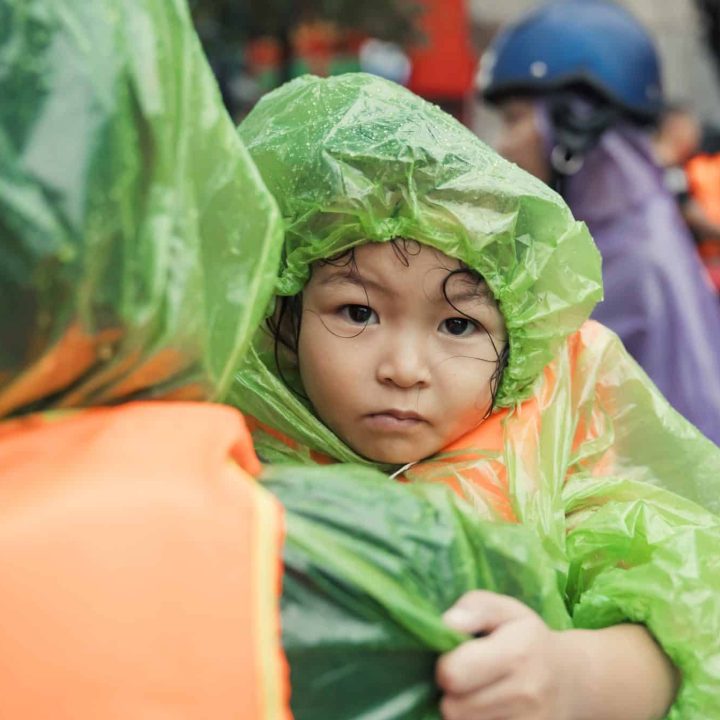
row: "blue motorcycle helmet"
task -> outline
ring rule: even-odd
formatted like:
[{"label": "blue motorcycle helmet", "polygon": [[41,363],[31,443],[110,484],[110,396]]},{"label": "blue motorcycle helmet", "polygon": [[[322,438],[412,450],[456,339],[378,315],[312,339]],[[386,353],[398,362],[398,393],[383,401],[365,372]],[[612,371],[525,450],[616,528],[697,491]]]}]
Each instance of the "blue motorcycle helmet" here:
[{"label": "blue motorcycle helmet", "polygon": [[649,34],[629,12],[610,0],[556,0],[532,11],[502,31],[493,41],[481,60],[478,88],[487,102],[494,103],[509,95],[545,93],[567,88],[578,88],[595,95],[616,107],[628,116],[641,122],[655,120],[662,110],[663,96],[660,65],[657,51]]},{"label": "blue motorcycle helmet", "polygon": [[[630,13],[611,0],[554,0],[530,12],[498,34],[481,59],[478,88],[484,99],[492,105],[511,97],[541,95],[547,98],[554,132],[554,145],[551,157],[552,186],[563,194],[565,179],[581,169],[586,154],[593,148],[607,129],[622,120],[649,126],[657,121],[663,108],[663,96],[660,63],[654,43],[648,33]],[[579,96],[586,101],[581,113],[575,100]]]}]

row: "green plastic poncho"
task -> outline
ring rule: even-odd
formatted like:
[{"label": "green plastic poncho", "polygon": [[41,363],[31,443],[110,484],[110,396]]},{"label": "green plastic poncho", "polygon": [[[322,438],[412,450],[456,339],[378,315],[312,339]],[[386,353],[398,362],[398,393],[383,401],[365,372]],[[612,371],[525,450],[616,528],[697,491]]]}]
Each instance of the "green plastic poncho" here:
[{"label": "green plastic poncho", "polygon": [[[281,248],[279,214],[228,117],[181,0],[0,0],[0,97],[12,100],[0,103],[0,458],[21,427],[37,423],[47,409],[107,405],[138,398],[221,397],[270,299]],[[522,528],[483,523],[460,501],[440,487],[403,488],[372,469],[279,467],[266,485],[283,501],[287,529],[285,558],[265,554],[255,573],[284,562],[283,622],[298,720],[437,718],[437,690],[432,680],[436,655],[464,640],[441,623],[440,614],[467,590],[482,586],[521,597],[556,628],[570,623],[553,572],[538,541]],[[51,461],[38,479],[62,508],[73,469]],[[182,713],[191,697],[144,698],[156,711],[160,703]],[[122,692],[133,668],[117,679],[118,711],[133,700]],[[81,412],[51,414],[53,428],[78,416]],[[67,661],[40,645],[47,667]],[[50,592],[27,611],[40,613],[55,600]],[[258,627],[229,628],[253,642]],[[76,530],[94,548],[93,524]],[[274,717],[286,698],[276,698],[266,717]],[[278,608],[261,607],[256,610],[267,620]],[[139,654],[163,653],[162,647],[142,647]],[[142,453],[151,458],[155,449],[150,438]],[[257,651],[264,659],[276,649],[262,647]],[[196,632],[204,618],[195,618],[189,633]],[[243,715],[245,698],[237,697],[238,711]],[[38,573],[32,564],[17,575]],[[201,478],[214,492],[214,477]],[[80,445],[74,458],[87,460]],[[420,535],[410,517],[426,528]]]},{"label": "green plastic poncho", "polygon": [[[599,258],[585,227],[573,220],[562,199],[541,183],[500,158],[449,116],[392,83],[358,73],[325,80],[300,78],[265,97],[240,127],[240,134],[281,209],[285,225],[283,259],[275,286],[276,295],[292,295],[302,290],[312,263],[362,243],[410,237],[459,259],[481,273],[496,296],[508,327],[510,355],[493,414],[481,427],[443,453],[414,466],[404,475],[418,487],[445,482],[470,501],[480,516],[524,524],[539,537],[554,569],[574,626],[596,628],[628,620],[644,623],[683,673],[683,683],[669,718],[720,717],[720,560],[720,450],[672,409],[610,331],[585,321],[601,294]],[[283,382],[277,374],[266,334],[260,331],[232,390],[230,400],[257,420],[256,445],[262,457],[273,462],[313,462],[318,458],[372,465],[343,444]],[[360,471],[342,467],[345,477]]]},{"label": "green plastic poncho", "polygon": [[193,28],[185,2],[178,0],[55,0],[0,0],[0,244],[0,416],[36,409],[109,403],[135,396],[215,397],[224,393],[268,300],[276,267],[280,227],[277,209],[235,132]]}]

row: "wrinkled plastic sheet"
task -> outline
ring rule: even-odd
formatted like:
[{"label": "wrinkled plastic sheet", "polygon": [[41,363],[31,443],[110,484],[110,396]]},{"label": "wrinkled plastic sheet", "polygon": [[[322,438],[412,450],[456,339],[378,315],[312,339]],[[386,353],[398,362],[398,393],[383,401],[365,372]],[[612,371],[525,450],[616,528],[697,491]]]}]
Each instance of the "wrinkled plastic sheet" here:
[{"label": "wrinkled plastic sheet", "polygon": [[277,466],[267,469],[263,482],[284,504],[286,511],[285,571],[282,601],[283,645],[290,664],[292,689],[291,706],[297,720],[406,720],[438,718],[439,691],[434,681],[434,667],[439,654],[453,648],[467,638],[444,625],[440,616],[466,591],[485,589],[517,597],[539,613],[552,628],[564,628],[570,625],[555,574],[537,539],[523,527],[482,522],[470,507],[443,487],[401,485],[374,471],[348,464],[324,468]]}]

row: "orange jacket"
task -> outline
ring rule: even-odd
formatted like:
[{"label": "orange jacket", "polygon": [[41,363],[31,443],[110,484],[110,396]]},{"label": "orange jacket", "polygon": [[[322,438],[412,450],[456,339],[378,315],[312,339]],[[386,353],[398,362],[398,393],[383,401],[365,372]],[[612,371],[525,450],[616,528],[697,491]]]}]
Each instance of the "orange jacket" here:
[{"label": "orange jacket", "polygon": [[261,720],[289,718],[286,669],[280,645],[278,603],[281,576],[282,508],[250,477],[260,469],[241,415],[228,407],[199,403],[142,403],[26,417],[0,424],[0,718],[72,720],[180,718],[187,720]]}]

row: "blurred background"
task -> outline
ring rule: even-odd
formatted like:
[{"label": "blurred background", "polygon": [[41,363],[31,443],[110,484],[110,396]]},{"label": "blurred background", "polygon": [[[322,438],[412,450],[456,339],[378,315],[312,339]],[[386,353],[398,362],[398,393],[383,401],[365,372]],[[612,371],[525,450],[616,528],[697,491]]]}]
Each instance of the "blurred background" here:
[{"label": "blurred background", "polygon": [[[362,69],[394,79],[448,109],[491,143],[498,128],[495,114],[485,110],[472,92],[477,59],[500,26],[542,2],[538,0],[191,0],[195,22],[221,86],[226,104],[237,121],[242,118],[262,94],[294,76],[308,72],[325,75]],[[620,0],[650,29],[662,57],[667,99],[689,107],[703,122],[720,126],[720,0]]]}]

